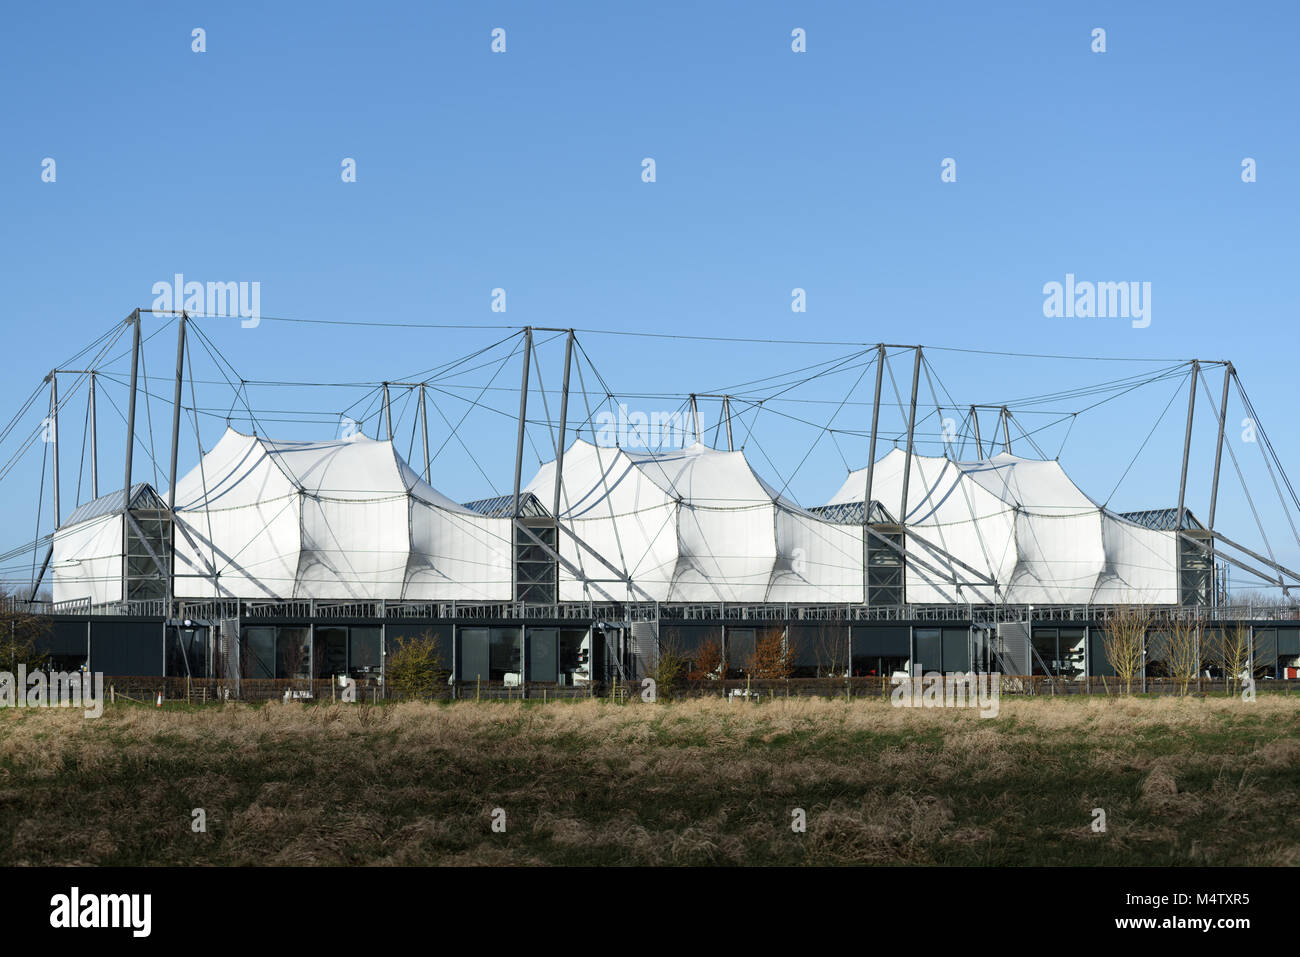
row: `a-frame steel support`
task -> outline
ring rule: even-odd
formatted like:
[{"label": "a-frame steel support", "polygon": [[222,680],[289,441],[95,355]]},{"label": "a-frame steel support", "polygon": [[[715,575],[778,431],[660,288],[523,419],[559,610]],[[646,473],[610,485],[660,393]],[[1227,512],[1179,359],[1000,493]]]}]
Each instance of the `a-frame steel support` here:
[{"label": "a-frame steel support", "polygon": [[513,489],[513,507],[512,516],[517,519],[520,514],[520,492],[522,476],[522,461],[524,448],[526,420],[533,333],[532,327],[525,327],[524,331],[522,373],[518,422],[516,454]]},{"label": "a-frame steel support", "polygon": [[869,600],[868,570],[869,566],[869,548],[870,510],[873,488],[874,468],[877,444],[881,393],[886,361],[886,350],[883,343],[877,346],[877,364],[868,452],[868,459],[863,502],[863,532],[862,551],[863,581],[863,604],[867,604]]},{"label": "a-frame steel support", "polygon": [[168,510],[172,528],[171,560],[168,564],[167,581],[168,615],[170,615],[175,585],[174,564],[176,515],[175,510],[179,433],[186,341],[187,313],[182,311],[178,326],[176,368],[173,398],[173,408],[168,495]]},{"label": "a-frame steel support", "polygon": [[561,508],[561,492],[565,450],[572,356],[575,334],[571,328],[567,333],[562,384],[558,439],[556,450],[556,463],[552,515],[558,520]]},{"label": "a-frame steel support", "polygon": [[1199,360],[1192,360],[1191,369],[1185,437],[1182,457],[1178,501],[1176,515],[1176,529],[1180,531],[1183,529],[1185,513],[1185,497],[1193,427],[1196,391],[1200,368]]},{"label": "a-frame steel support", "polygon": [[[133,456],[141,332],[140,309],[135,309],[127,321],[133,323],[132,362],[129,385],[126,444],[124,469],[123,510],[124,516],[130,516]],[[124,603],[128,599],[127,582],[127,523],[124,518],[121,560],[121,599]]]},{"label": "a-frame steel support", "polygon": [[901,501],[898,522],[905,525],[908,510],[908,499],[910,480],[910,471],[913,457],[916,408],[923,349],[918,344],[915,348],[914,366],[910,396],[906,443],[905,463],[902,479]]}]

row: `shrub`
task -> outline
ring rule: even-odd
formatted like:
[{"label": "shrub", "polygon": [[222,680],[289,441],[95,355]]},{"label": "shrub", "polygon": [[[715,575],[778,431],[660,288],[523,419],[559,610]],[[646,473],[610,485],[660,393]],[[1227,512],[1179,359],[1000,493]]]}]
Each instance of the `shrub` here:
[{"label": "shrub", "polygon": [[444,667],[433,636],[426,631],[419,639],[398,638],[397,649],[388,656],[385,666],[388,684],[399,697],[412,698],[426,698],[434,695],[449,673]]}]

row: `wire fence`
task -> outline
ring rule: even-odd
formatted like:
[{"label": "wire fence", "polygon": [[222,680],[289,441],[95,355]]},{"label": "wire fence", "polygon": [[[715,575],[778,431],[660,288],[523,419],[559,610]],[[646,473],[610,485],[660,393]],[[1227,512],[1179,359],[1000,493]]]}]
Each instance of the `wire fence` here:
[{"label": "wire fence", "polygon": [[[375,704],[413,700],[436,701],[517,701],[544,702],[598,698],[629,703],[714,698],[760,701],[778,698],[888,699],[907,690],[891,677],[797,678],[782,680],[720,680],[682,681],[665,686],[644,681],[596,683],[578,686],[547,684],[518,685],[484,681],[440,685],[434,692],[407,696],[372,679],[358,680],[350,694],[332,679],[215,679],[172,677],[105,676],[104,687],[109,699],[151,704],[183,702],[192,705],[273,701],[314,703],[350,701]],[[1134,677],[1127,687],[1122,679],[1106,676],[1072,679],[1040,675],[1020,676],[998,674],[996,695],[1034,697],[1073,696],[1117,697],[1132,694],[1165,696],[1238,694],[1244,690],[1241,682],[1206,678],[1181,679]],[[1256,679],[1253,688],[1258,692],[1300,695],[1300,680]],[[925,685],[920,678],[914,680],[917,695]]]}]

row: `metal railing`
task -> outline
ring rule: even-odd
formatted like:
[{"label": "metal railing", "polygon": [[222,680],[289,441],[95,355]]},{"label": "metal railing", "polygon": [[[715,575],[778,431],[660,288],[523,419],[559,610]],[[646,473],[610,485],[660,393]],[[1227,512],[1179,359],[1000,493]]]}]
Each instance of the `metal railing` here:
[{"label": "metal railing", "polygon": [[[912,604],[884,607],[857,604],[592,602],[588,601],[533,604],[510,602],[412,601],[295,599],[291,600],[177,600],[170,609],[164,599],[93,604],[88,598],[58,602],[28,601],[12,595],[3,597],[3,609],[14,614],[221,619],[505,620],[604,621],[619,624],[643,621],[715,621],[968,622],[982,625],[1029,620],[1040,622],[1062,621],[1103,623],[1127,605],[1019,605]],[[1148,606],[1155,620],[1250,621],[1300,621],[1300,605],[1291,602],[1230,604],[1212,607]]]}]

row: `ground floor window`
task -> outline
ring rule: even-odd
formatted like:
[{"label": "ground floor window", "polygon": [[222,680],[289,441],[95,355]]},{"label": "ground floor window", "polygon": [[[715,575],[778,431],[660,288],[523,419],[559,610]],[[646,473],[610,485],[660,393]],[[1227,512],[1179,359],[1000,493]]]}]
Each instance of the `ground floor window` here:
[{"label": "ground floor window", "polygon": [[168,626],[166,630],[166,674],[170,676],[201,678],[209,677],[209,649],[210,633],[207,627],[184,627]]},{"label": "ground floor window", "polygon": [[488,663],[488,680],[518,682],[521,678],[521,628],[491,628],[489,632]]},{"label": "ground floor window", "polygon": [[368,626],[352,626],[349,630],[348,663],[348,674],[353,677],[362,677],[380,674],[382,667],[382,631],[380,627]]},{"label": "ground floor window", "polygon": [[1034,628],[1032,640],[1035,653],[1033,657],[1033,674],[1070,678],[1082,677],[1084,673],[1085,645],[1085,629],[1081,627],[1069,628]]},{"label": "ground floor window", "polygon": [[587,640],[589,632],[576,630],[562,630],[559,635],[559,680],[561,684],[571,685],[590,679],[592,674],[591,649]]}]

